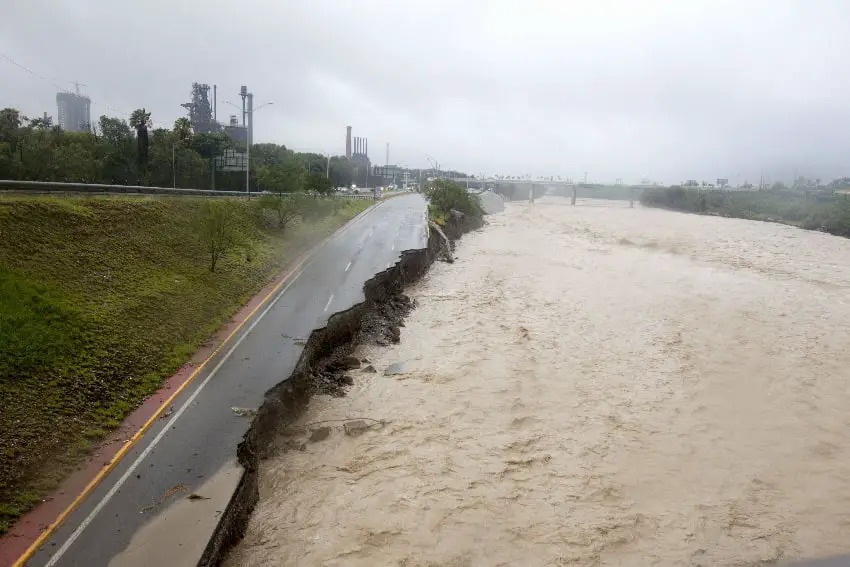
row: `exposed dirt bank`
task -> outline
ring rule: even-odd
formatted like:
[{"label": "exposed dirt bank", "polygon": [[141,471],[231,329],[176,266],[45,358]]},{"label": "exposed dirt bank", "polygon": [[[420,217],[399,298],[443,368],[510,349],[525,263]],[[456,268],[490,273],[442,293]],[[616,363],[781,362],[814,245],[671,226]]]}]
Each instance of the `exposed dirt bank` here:
[{"label": "exposed dirt bank", "polygon": [[[423,276],[436,259],[451,260],[450,239],[432,222],[427,245],[424,249],[405,251],[395,265],[376,275],[364,284],[365,301],[330,317],[327,326],[312,332],[292,375],[269,392],[248,433],[238,449],[238,459],[246,471],[220,522],[215,534],[209,543],[199,565],[210,566],[219,564],[229,548],[243,537],[250,515],[258,499],[258,462],[268,455],[278,431],[296,420],[304,410],[312,395],[318,393],[341,395],[352,380],[347,371],[368,363],[351,356],[356,346],[363,344],[385,345],[398,342],[404,318],[414,307],[413,302],[403,292],[406,287]],[[453,215],[446,232],[456,239],[466,232],[483,226],[483,221],[474,221],[459,214]]]}]

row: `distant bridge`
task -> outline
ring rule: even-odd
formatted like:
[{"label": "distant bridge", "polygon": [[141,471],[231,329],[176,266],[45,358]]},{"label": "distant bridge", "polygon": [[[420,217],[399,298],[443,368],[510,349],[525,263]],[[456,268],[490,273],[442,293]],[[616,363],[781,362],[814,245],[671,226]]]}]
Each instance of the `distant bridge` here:
[{"label": "distant bridge", "polygon": [[567,197],[612,199],[633,201],[638,199],[645,188],[654,186],[650,185],[631,185],[580,183],[568,180],[528,179],[502,179],[490,177],[481,178],[467,177],[447,178],[464,185],[471,189],[490,189],[510,200],[519,200],[528,199],[532,193],[535,199],[548,194]]}]

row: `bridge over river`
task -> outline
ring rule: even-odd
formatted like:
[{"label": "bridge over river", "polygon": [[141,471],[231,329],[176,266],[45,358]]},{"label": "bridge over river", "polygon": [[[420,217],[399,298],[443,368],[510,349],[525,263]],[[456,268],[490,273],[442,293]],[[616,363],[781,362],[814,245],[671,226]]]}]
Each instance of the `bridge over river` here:
[{"label": "bridge over river", "polygon": [[491,190],[502,195],[509,200],[527,200],[533,193],[534,199],[547,195],[571,197],[574,193],[577,198],[592,198],[630,200],[639,198],[644,189],[656,185],[636,185],[585,183],[577,183],[566,180],[546,180],[520,179],[508,180],[489,177],[482,178],[471,177],[467,178],[452,178],[453,181],[464,184],[471,189]]}]

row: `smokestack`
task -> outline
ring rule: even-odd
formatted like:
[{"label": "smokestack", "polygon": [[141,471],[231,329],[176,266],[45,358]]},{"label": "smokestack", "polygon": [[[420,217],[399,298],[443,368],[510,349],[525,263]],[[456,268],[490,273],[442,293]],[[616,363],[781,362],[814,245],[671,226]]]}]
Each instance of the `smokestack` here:
[{"label": "smokestack", "polygon": [[365,156],[368,157],[368,138],[365,138],[364,141],[365,142],[364,153]]},{"label": "smokestack", "polygon": [[247,86],[243,85],[240,89],[240,96],[242,99],[242,126],[245,127],[246,125],[245,119],[246,117],[246,106]]},{"label": "smokestack", "polygon": [[355,155],[356,155],[360,154],[361,148],[361,139],[360,137],[356,137],[355,151]]},{"label": "smokestack", "polygon": [[248,116],[247,114],[248,125],[246,135],[248,144],[253,146],[253,94],[248,92],[247,96],[247,100]]},{"label": "smokestack", "polygon": [[350,160],[352,152],[351,142],[352,126],[346,126],[346,135],[345,154],[347,159]]},{"label": "smokestack", "polygon": [[217,121],[217,85],[213,84],[213,117],[214,121]]}]

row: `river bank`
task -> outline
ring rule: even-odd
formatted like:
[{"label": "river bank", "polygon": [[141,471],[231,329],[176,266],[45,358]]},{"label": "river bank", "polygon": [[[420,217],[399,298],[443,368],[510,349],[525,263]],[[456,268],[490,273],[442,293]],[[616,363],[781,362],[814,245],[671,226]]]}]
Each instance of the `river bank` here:
[{"label": "river bank", "polygon": [[[315,396],[342,397],[354,382],[351,374],[359,370],[366,373],[375,372],[368,359],[355,357],[356,350],[366,345],[384,347],[399,342],[405,318],[415,306],[404,292],[407,287],[422,278],[434,262],[441,259],[449,263],[454,261],[452,253],[454,242],[464,234],[482,227],[483,219],[451,210],[443,219],[446,232],[435,221],[430,221],[426,248],[404,251],[396,264],[377,274],[366,282],[363,289],[365,300],[344,311],[333,314],[325,326],[312,332],[306,342],[302,354],[291,375],[266,394],[264,402],[257,411],[250,429],[238,449],[238,459],[244,473],[207,546],[200,564],[217,565],[243,537],[259,497],[259,478],[260,462],[278,450],[278,432],[287,428],[305,412]],[[375,426],[375,420],[346,420],[342,426],[353,435]],[[320,427],[309,432],[313,440],[329,435],[330,427]]]},{"label": "river bank", "polygon": [[[354,383],[345,397],[317,396],[300,419],[278,437],[278,450],[259,467],[259,501],[244,538],[226,565],[597,565],[739,565],[850,552],[842,527],[850,520],[850,442],[845,411],[850,309],[843,297],[850,286],[849,242],[781,225],[629,208],[627,203],[543,199],[534,204],[512,203],[482,231],[463,237],[454,264],[440,263],[407,292],[418,307],[406,318],[399,343],[384,347],[363,346],[353,354],[374,368],[353,370]],[[365,430],[347,431],[344,425],[349,419],[367,422]]]},{"label": "river bank", "polygon": [[0,361],[0,531],[4,533],[19,516],[39,502],[114,428],[202,345],[234,312],[291,261],[370,204],[348,201],[325,211],[316,209],[282,230],[271,212],[260,209],[257,202],[218,199],[216,212],[232,230],[229,246],[221,248],[214,273],[210,268],[210,243],[200,238],[202,213],[209,200],[193,198],[67,198],[4,196],[0,201]]},{"label": "river bank", "polygon": [[642,205],[684,212],[780,223],[810,230],[825,232],[837,236],[850,237],[850,199],[844,194],[824,195],[808,194],[789,190],[781,191],[768,190],[760,191],[727,191],[673,186],[644,190],[640,200]]}]

